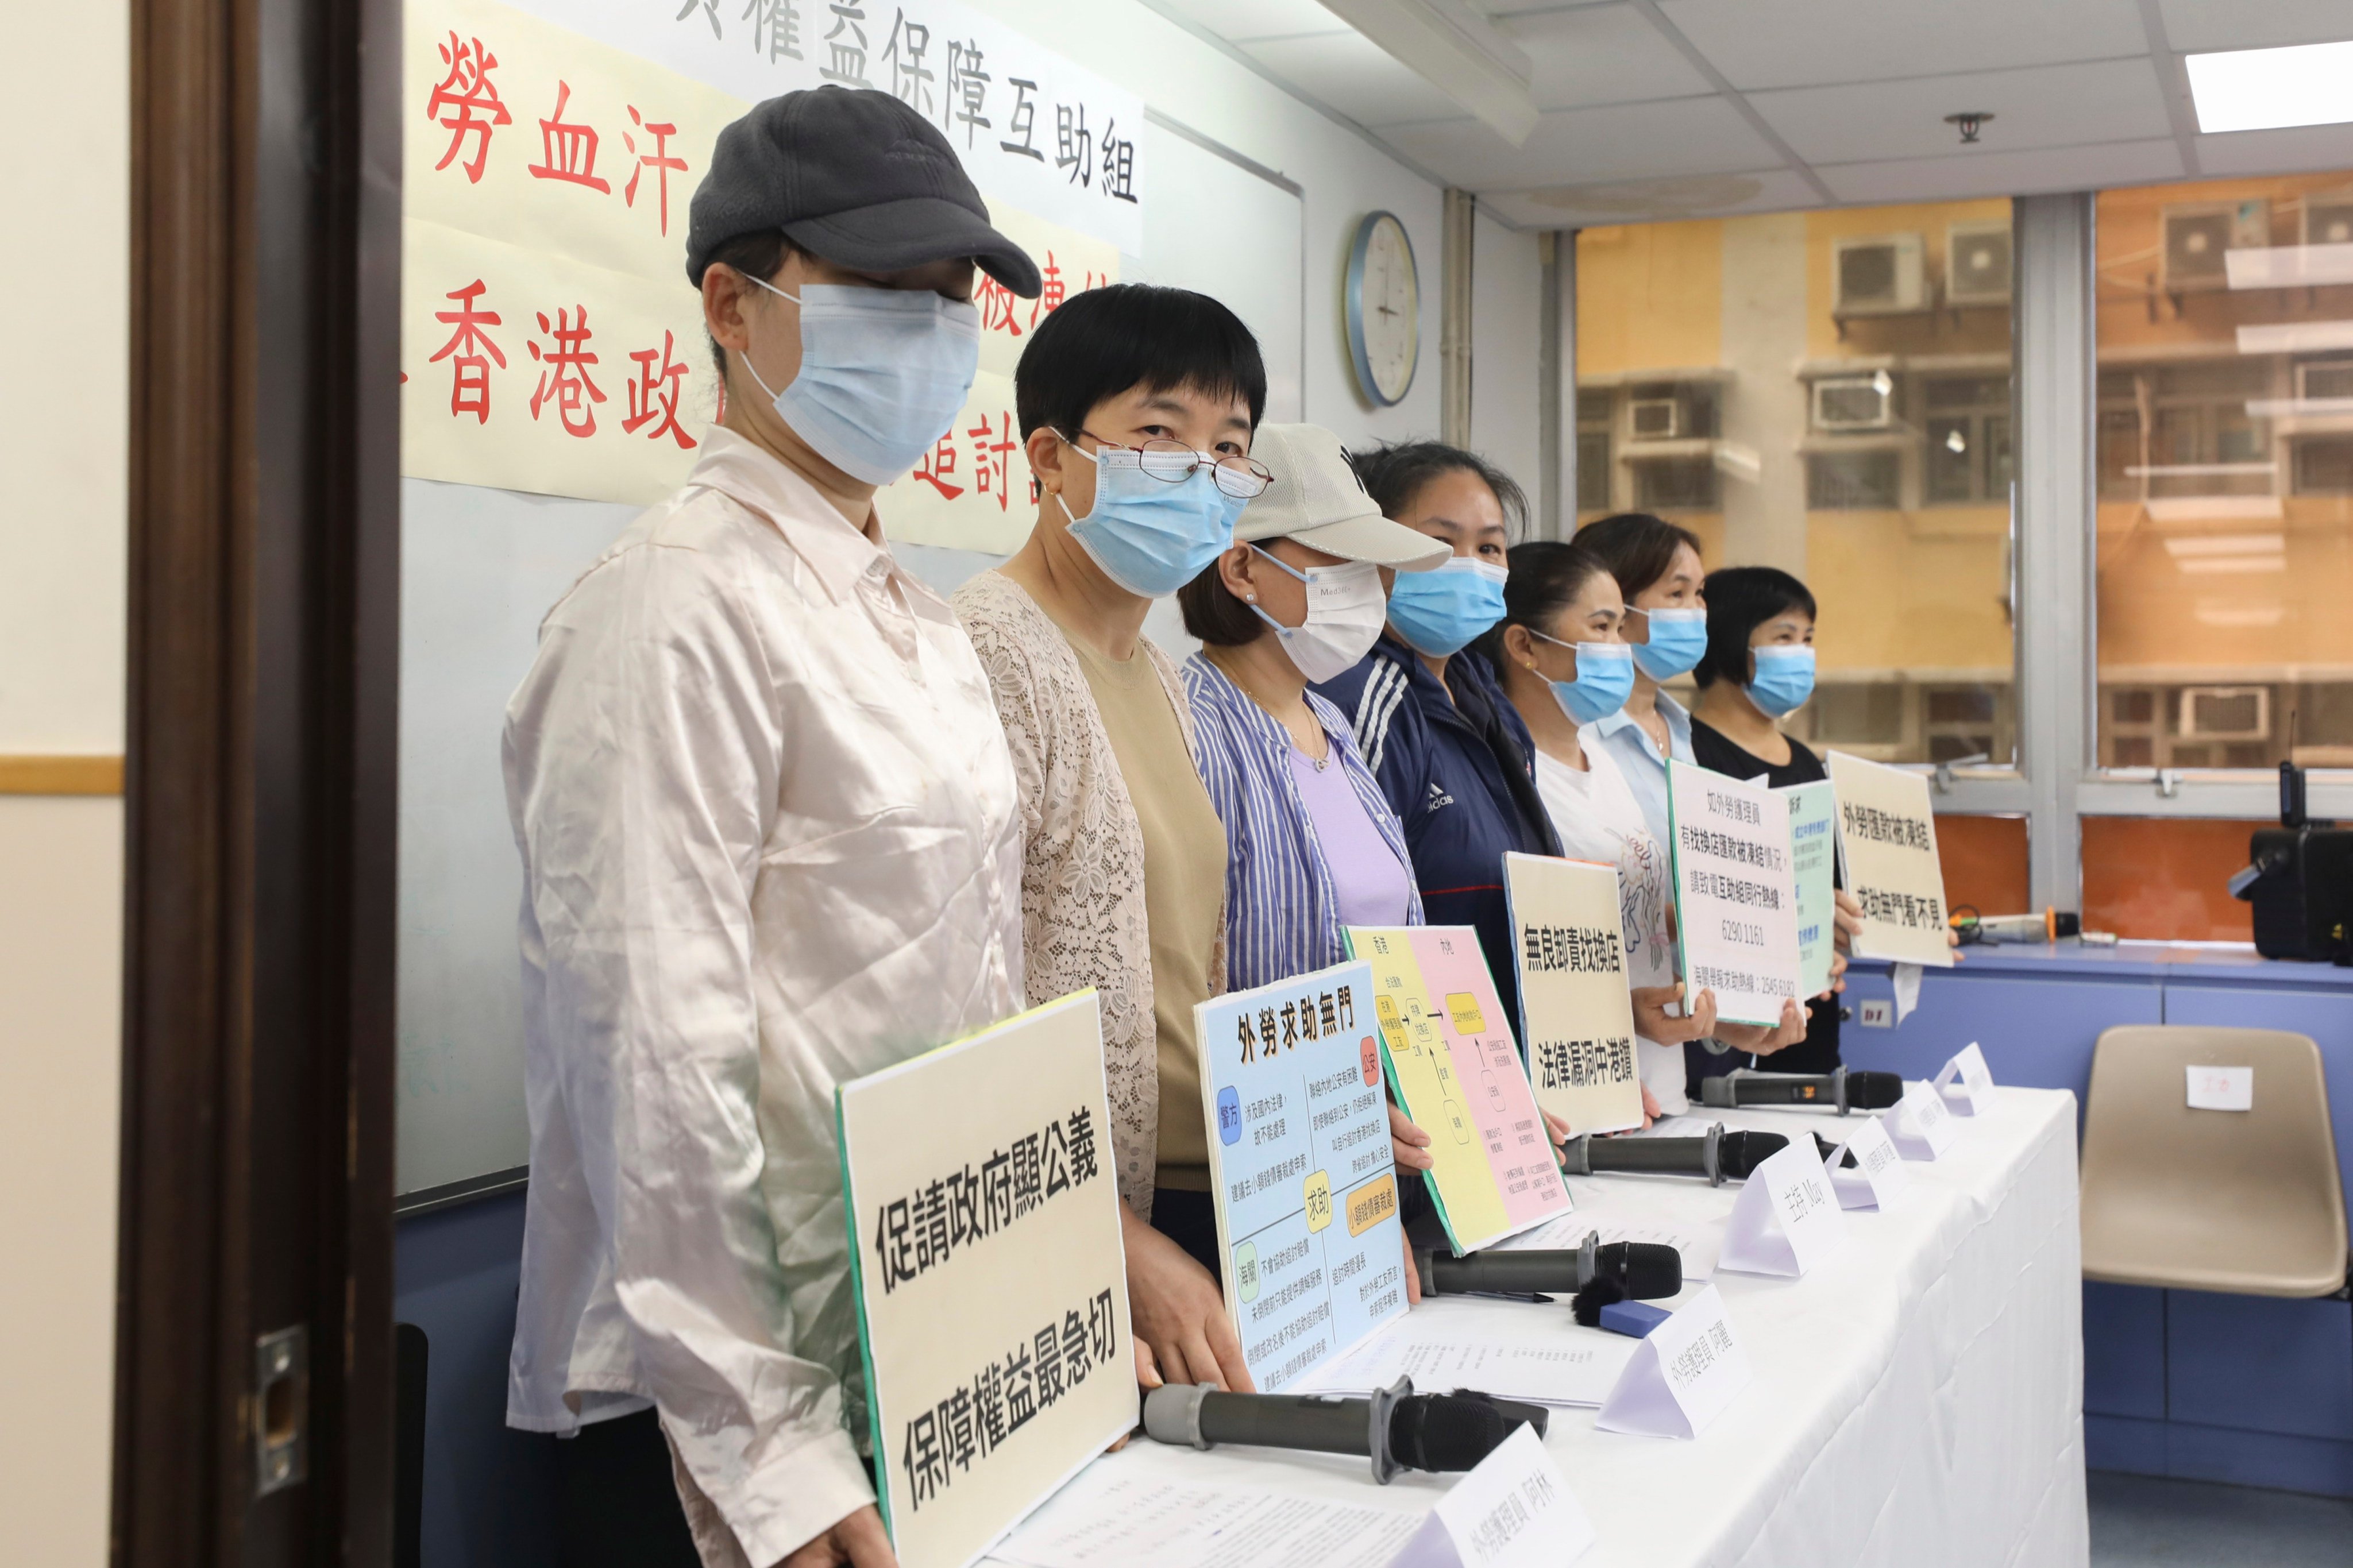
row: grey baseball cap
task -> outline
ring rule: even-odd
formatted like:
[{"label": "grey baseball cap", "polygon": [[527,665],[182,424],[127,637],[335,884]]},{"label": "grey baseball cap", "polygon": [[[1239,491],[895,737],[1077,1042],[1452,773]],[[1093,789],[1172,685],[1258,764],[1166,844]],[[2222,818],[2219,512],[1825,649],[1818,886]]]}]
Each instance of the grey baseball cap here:
[{"label": "grey baseball cap", "polygon": [[1445,542],[1386,518],[1366,491],[1335,433],[1316,426],[1264,424],[1253,433],[1250,454],[1272,475],[1272,483],[1246,507],[1233,530],[1235,542],[1254,542],[1285,537],[1334,556],[1411,572],[1436,568],[1453,553]]},{"label": "grey baseball cap", "polygon": [[780,231],[797,246],[837,265],[870,271],[892,271],[965,256],[1018,297],[1035,298],[1042,286],[1039,269],[1026,252],[990,226],[988,210],[941,129],[888,92],[827,86],[765,100],[719,133],[706,176],[692,197],[687,247],[687,276],[698,287],[716,248],[745,234]]}]

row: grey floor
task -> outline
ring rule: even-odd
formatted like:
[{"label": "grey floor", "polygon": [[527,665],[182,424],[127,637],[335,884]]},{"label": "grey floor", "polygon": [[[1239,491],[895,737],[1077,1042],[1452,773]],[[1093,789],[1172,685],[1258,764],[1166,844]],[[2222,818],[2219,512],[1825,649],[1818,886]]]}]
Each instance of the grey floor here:
[{"label": "grey floor", "polygon": [[2092,1568],[2353,1568],[2353,1500],[2198,1482],[2094,1471],[2087,1477]]}]

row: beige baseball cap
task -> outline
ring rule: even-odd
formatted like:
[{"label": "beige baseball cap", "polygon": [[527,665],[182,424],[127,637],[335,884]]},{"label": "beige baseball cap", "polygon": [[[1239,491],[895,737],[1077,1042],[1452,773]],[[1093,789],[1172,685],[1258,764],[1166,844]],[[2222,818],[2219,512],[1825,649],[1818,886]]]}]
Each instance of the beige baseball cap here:
[{"label": "beige baseball cap", "polygon": [[1347,459],[1339,437],[1325,428],[1307,424],[1265,424],[1256,427],[1250,455],[1271,472],[1273,482],[1244,509],[1232,535],[1238,544],[1286,537],[1339,558],[1407,571],[1434,569],[1452,554],[1450,545],[1386,518],[1366,493]]}]

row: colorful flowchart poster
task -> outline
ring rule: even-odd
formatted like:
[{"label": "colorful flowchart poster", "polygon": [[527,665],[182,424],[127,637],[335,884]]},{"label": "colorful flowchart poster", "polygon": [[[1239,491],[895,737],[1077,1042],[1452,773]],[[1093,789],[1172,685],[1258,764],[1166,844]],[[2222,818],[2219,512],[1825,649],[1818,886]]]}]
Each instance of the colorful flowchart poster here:
[{"label": "colorful flowchart poster", "polygon": [[1352,955],[1368,962],[1373,973],[1375,1017],[1391,1086],[1409,1118],[1430,1133],[1433,1169],[1427,1173],[1437,1210],[1457,1255],[1477,1249],[1569,1211],[1571,1205],[1509,1022],[1503,1014],[1475,931],[1468,927],[1350,928],[1345,929]]},{"label": "colorful flowchart poster", "polygon": [[1821,994],[1830,985],[1834,946],[1834,874],[1836,856],[1835,787],[1829,780],[1788,786],[1778,792],[1788,799],[1799,952],[1799,994],[1809,998]]},{"label": "colorful flowchart poster", "polygon": [[1618,868],[1548,856],[1504,855],[1504,871],[1520,988],[1528,1069],[1537,1104],[1579,1133],[1617,1131],[1641,1127],[1643,1117],[1621,918]]},{"label": "colorful flowchart poster", "polygon": [[1715,992],[1719,1019],[1732,1023],[1778,1025],[1786,1003],[1800,997],[1796,888],[1792,877],[1788,800],[1779,792],[1670,759],[1667,769],[1672,861],[1683,970],[1692,993]]},{"label": "colorful flowchart poster", "polygon": [[1372,966],[1356,961],[1198,1005],[1195,1008],[1214,1197],[1226,1300],[1253,1380],[1261,1393],[1280,1393],[1408,1309],[1398,1196],[1373,1016]]},{"label": "colorful flowchart poster", "polygon": [[1137,1407],[1119,1202],[1110,1162],[1108,1111],[1097,997],[1086,990],[836,1089],[843,1191],[879,1504],[903,1568],[965,1568],[1134,1424]]},{"label": "colorful flowchart poster", "polygon": [[1831,751],[1824,758],[1838,795],[1839,851],[1847,886],[1862,907],[1862,928],[1853,943],[1857,955],[1947,968],[1954,963],[1929,782],[1924,774]]}]

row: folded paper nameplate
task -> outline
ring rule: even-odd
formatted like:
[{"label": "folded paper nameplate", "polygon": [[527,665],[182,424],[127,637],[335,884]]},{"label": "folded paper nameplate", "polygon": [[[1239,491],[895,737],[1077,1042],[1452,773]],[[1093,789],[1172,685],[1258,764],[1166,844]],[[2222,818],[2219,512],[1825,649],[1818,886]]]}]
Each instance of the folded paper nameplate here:
[{"label": "folded paper nameplate", "polygon": [[1907,1080],[1902,1101],[1880,1119],[1904,1159],[1932,1162],[1942,1157],[1957,1141],[1959,1131],[1940,1092],[1925,1080]]},{"label": "folded paper nameplate", "polygon": [[1955,1112],[1971,1116],[1986,1113],[1992,1106],[1996,1085],[1978,1043],[1973,1042],[1947,1063],[1933,1082]]},{"label": "folded paper nameplate", "polygon": [[1802,1134],[1756,1168],[1747,1180],[1733,1209],[1718,1267],[1746,1273],[1799,1277],[1836,1251],[1846,1240],[1843,1215],[1810,1135]]},{"label": "folded paper nameplate", "polygon": [[2252,1110],[2253,1067],[2233,1067],[2189,1065],[2186,1068],[2188,1109],[2245,1112]]},{"label": "folded paper nameplate", "polygon": [[1711,1284],[1639,1343],[1633,1356],[1598,1417],[1598,1427],[1620,1433],[1695,1438],[1753,1380],[1752,1369],[1731,1328],[1717,1289]]},{"label": "folded paper nameplate", "polygon": [[1576,1561],[1596,1542],[1596,1531],[1534,1428],[1524,1425],[1451,1488],[1388,1568],[1549,1568]]},{"label": "folded paper nameplate", "polygon": [[[1910,1180],[1898,1152],[1878,1117],[1854,1118],[1848,1138],[1824,1163],[1842,1208],[1888,1210],[1908,1188]],[[1851,1170],[1841,1161],[1851,1152],[1856,1163]]]}]

